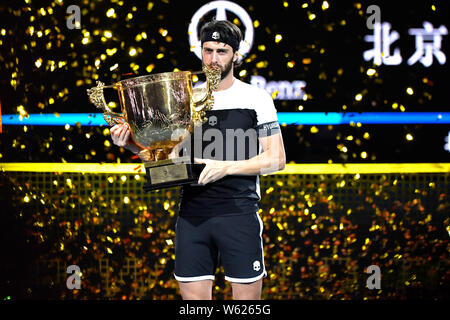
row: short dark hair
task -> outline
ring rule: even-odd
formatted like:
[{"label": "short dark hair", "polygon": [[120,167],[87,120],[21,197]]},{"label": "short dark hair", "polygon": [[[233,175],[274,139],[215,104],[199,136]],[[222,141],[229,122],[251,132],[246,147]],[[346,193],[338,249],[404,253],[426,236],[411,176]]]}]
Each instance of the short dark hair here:
[{"label": "short dark hair", "polygon": [[[206,23],[201,27],[200,32],[200,39],[202,39],[204,35],[209,33],[216,32],[220,33],[220,38],[227,39],[231,37],[237,39],[239,45],[244,38],[242,32],[238,26],[231,22],[226,20],[217,20],[213,19]],[[238,66],[241,64],[236,62],[234,66]],[[236,51],[233,47],[233,53]]]}]

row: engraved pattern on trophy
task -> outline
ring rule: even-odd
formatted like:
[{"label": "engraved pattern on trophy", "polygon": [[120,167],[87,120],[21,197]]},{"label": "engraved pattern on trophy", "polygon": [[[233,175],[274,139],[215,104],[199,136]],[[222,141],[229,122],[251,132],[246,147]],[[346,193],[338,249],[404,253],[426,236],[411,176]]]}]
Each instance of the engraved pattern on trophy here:
[{"label": "engraved pattern on trophy", "polygon": [[[127,119],[131,129],[133,138],[141,147],[153,150],[163,148],[164,154],[168,154],[171,150],[179,141],[173,141],[173,133],[179,131],[184,131],[190,122],[191,96],[189,92],[189,86],[191,85],[189,72],[178,72],[152,75],[135,79],[121,81],[123,104],[129,115]],[[158,160],[163,157],[163,153],[159,152]]]}]

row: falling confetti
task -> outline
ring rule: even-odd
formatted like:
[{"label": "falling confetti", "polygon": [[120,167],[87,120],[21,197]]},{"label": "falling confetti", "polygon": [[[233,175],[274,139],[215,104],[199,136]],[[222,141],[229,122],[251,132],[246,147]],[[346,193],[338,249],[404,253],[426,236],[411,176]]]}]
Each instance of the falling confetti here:
[{"label": "falling confetti", "polygon": [[[4,229],[11,238],[18,239],[32,270],[19,267],[28,282],[22,289],[0,285],[11,290],[3,299],[38,297],[43,286],[60,299],[143,299],[174,299],[179,297],[173,275],[175,226],[178,198],[177,190],[165,190],[149,199],[142,196],[143,170],[139,160],[126,150],[112,145],[107,128],[72,125],[53,127],[2,125],[0,133],[0,162],[96,162],[135,163],[135,174],[92,175],[52,173],[32,176],[0,173],[2,197],[8,197]],[[265,227],[263,239],[268,277],[265,281],[263,297],[275,299],[380,299],[429,298],[431,293],[440,298],[448,288],[448,235],[450,231],[448,187],[443,186],[439,176],[430,175],[424,184],[407,175],[377,175],[374,179],[360,173],[353,175],[293,175],[261,178],[261,214]],[[79,4],[81,15],[80,28],[68,29],[67,24],[69,2],[62,0],[40,2],[23,0],[0,6],[0,48],[1,114],[17,114],[23,119],[31,114],[88,113],[99,112],[88,101],[86,90],[100,80],[109,84],[131,77],[177,70],[200,70],[200,62],[190,50],[186,32],[189,21],[201,1],[83,1]],[[256,41],[235,76],[249,83],[252,76],[263,76],[269,81],[306,80],[305,94],[299,101],[275,100],[278,112],[310,112],[425,111],[449,105],[447,83],[448,67],[437,68],[431,72],[404,66],[394,69],[382,68],[363,61],[362,52],[367,44],[362,39],[367,34],[365,9],[360,2],[337,3],[330,1],[282,1],[273,4],[271,17],[265,13],[266,6],[244,0],[241,5],[252,15]],[[394,161],[403,155],[393,151],[406,150],[427,138],[421,126],[408,126],[387,130],[359,123],[339,126],[302,125],[282,127],[289,161],[334,163]],[[403,22],[404,27],[416,27],[428,19],[438,25],[447,23],[448,4],[411,4],[402,16],[413,17],[408,10],[421,13],[422,20]],[[378,263],[383,271],[385,288],[380,292],[366,290],[364,267]],[[83,265],[83,290],[70,292],[63,286],[67,275],[63,267],[70,264]],[[30,276],[48,269],[58,275],[50,288],[47,273],[39,284]],[[117,92],[105,93],[110,108],[120,113]],[[395,10],[383,7],[383,18],[402,24]],[[230,299],[230,284],[218,282],[215,291]],[[420,161],[430,153],[405,153],[403,159]],[[273,99],[280,97],[280,91],[272,91]],[[409,196],[399,199],[399,189]]]}]

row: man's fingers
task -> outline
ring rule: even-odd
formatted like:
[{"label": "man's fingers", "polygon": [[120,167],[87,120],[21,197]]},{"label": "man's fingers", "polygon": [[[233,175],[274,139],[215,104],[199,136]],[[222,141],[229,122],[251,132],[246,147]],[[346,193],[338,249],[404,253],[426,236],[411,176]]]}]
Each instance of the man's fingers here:
[{"label": "man's fingers", "polygon": [[202,171],[200,175],[198,180],[198,184],[205,184],[204,181],[206,180],[206,176],[208,172],[208,168],[206,166]]},{"label": "man's fingers", "polygon": [[177,158],[179,157],[179,153],[180,151],[177,147],[176,145],[169,154],[169,159]]},{"label": "man's fingers", "polygon": [[122,141],[124,145],[128,143],[129,138],[130,134],[130,131],[128,130],[126,130],[124,135]]},{"label": "man's fingers", "polygon": [[127,134],[129,134],[129,131],[127,127],[125,126],[123,126],[122,130],[120,132],[119,136],[119,140],[122,142],[126,142],[125,137],[126,139]]},{"label": "man's fingers", "polygon": [[123,134],[124,136],[124,131],[122,127],[116,134],[118,141],[121,142],[122,140]]},{"label": "man's fingers", "polygon": [[119,132],[120,130],[123,126],[124,125],[115,124],[117,125],[115,125],[110,129],[110,133],[113,134]]},{"label": "man's fingers", "polygon": [[127,125],[114,125],[110,130],[111,136],[113,143],[117,145],[118,146],[123,147],[127,145],[129,140],[130,133],[131,133]]},{"label": "man's fingers", "polygon": [[207,164],[211,162],[211,160],[210,159],[206,159],[198,158],[194,157],[194,163],[201,164]]}]

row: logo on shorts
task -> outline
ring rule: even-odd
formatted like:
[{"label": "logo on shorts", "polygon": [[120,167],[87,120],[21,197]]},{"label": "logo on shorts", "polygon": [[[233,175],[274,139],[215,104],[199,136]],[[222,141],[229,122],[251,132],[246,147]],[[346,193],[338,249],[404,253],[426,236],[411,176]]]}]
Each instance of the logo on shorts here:
[{"label": "logo on shorts", "polygon": [[256,271],[260,271],[261,268],[260,263],[259,261],[254,261],[253,264],[253,269]]}]

